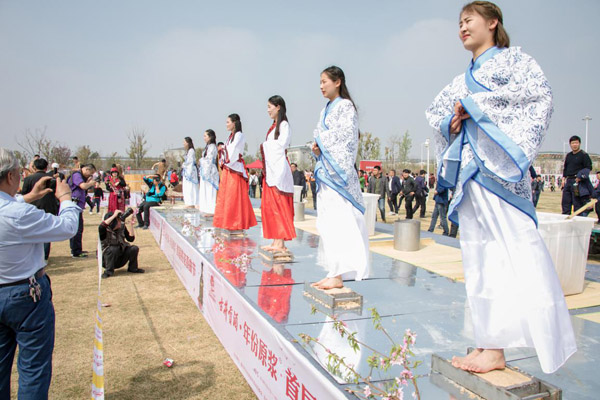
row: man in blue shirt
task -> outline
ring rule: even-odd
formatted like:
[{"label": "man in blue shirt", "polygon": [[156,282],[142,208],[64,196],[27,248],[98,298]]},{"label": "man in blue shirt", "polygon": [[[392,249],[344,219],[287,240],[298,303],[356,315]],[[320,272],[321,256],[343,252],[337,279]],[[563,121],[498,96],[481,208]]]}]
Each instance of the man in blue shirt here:
[{"label": "man in blue shirt", "polygon": [[47,399],[52,371],[52,355],[54,344],[55,318],[51,295],[50,281],[45,273],[44,243],[50,241],[62,241],[70,238],[77,232],[80,209],[71,200],[71,191],[68,184],[57,177],[55,196],[60,203],[60,210],[58,216],[47,213],[28,203],[41,198],[53,190],[45,187],[50,177],[42,177],[27,195],[15,197],[20,185],[20,168],[17,160],[9,150],[0,147],[0,399],[10,399],[10,377],[17,344],[19,348],[19,359],[17,365],[19,376],[18,398],[37,399]]},{"label": "man in blue shirt", "polygon": [[138,211],[136,215],[138,223],[138,228],[148,229],[150,221],[149,217],[150,209],[151,207],[155,207],[161,204],[164,195],[166,191],[166,186],[161,181],[160,177],[157,175],[150,175],[142,177],[149,189],[145,196],[145,200],[138,206]]}]

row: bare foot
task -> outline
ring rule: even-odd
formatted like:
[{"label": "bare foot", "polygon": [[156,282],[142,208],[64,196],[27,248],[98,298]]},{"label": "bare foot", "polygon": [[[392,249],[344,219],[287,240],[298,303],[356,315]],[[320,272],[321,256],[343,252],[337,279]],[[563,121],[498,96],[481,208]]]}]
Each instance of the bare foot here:
[{"label": "bare foot", "polygon": [[466,369],[466,364],[479,355],[479,354],[484,350],[479,348],[472,351],[472,352],[467,355],[463,357],[453,356],[452,359],[452,365],[456,368]]},{"label": "bare foot", "polygon": [[342,277],[336,276],[337,277],[327,278],[318,285],[318,288],[322,290],[326,290],[336,288],[342,288],[343,286],[343,282],[341,278]]},{"label": "bare foot", "polygon": [[311,286],[313,287],[317,287],[317,288],[329,278],[324,278],[320,280],[320,281],[312,283]]},{"label": "bare foot", "polygon": [[271,245],[264,245],[266,246],[261,246],[261,249],[265,251],[271,252],[275,250],[274,249]]},{"label": "bare foot", "polygon": [[479,373],[485,373],[496,369],[500,369],[500,370],[505,368],[505,362],[504,351],[501,349],[484,349],[480,355],[476,357],[466,364],[467,370],[472,372]]}]

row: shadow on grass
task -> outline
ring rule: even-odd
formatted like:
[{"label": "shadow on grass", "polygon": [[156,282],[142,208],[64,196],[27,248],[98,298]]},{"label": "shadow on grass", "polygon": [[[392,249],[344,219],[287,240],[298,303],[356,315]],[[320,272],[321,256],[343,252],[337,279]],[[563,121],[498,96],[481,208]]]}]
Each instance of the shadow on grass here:
[{"label": "shadow on grass", "polygon": [[159,366],[141,370],[138,374],[131,378],[128,386],[116,392],[109,392],[104,395],[106,399],[124,400],[131,399],[176,399],[199,398],[199,395],[208,388],[212,387],[215,381],[215,368],[213,363],[195,361],[182,364],[175,364],[173,369],[169,370],[169,374],[170,378],[166,379],[166,366]]},{"label": "shadow on grass", "polygon": [[95,262],[95,254],[91,254],[90,257],[83,259],[75,259],[70,256],[53,256],[51,254],[46,268],[48,273],[54,275],[60,275],[77,273],[90,268],[89,264],[85,261],[90,259]]}]

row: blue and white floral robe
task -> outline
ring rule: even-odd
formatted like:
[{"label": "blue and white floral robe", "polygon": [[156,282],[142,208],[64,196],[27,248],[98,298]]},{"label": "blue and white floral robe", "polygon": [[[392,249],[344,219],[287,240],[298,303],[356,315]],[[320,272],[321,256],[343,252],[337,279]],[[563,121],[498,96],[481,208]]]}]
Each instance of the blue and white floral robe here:
[{"label": "blue and white floral robe", "polygon": [[187,151],[182,167],[182,178],[183,176],[182,188],[185,206],[194,206],[198,205],[198,173],[195,155],[195,149],[192,148]]},{"label": "blue and white floral robe", "polygon": [[218,152],[215,144],[208,144],[199,162],[199,207],[200,211],[209,214],[214,214],[216,202],[217,191],[219,187],[219,174],[216,163],[217,155]]},{"label": "blue and white floral robe", "polygon": [[318,125],[314,132],[314,138],[322,153],[317,158],[314,174],[317,186],[317,228],[321,237],[320,262],[329,270],[328,277],[341,275],[343,279],[353,279],[360,280],[368,276],[368,236],[364,216],[364,204],[356,170],[354,166],[358,149],[358,117],[353,104],[350,100],[338,98],[330,102],[322,111]]},{"label": "blue and white floral robe", "polygon": [[[457,77],[440,92],[426,112],[430,125],[440,133],[435,137],[439,172],[439,184],[457,188],[449,209],[450,219],[461,224],[460,237],[465,283],[473,325],[474,338],[478,348],[493,349],[520,347],[535,347],[543,372],[555,372],[577,350],[569,315],[551,257],[536,227],[536,214],[531,198],[529,166],[535,158],[547,130],[553,109],[551,89],[539,65],[518,47],[503,49],[492,47],[472,62],[465,73]],[[458,100],[471,118],[464,120],[460,134],[450,134],[449,127]]]}]

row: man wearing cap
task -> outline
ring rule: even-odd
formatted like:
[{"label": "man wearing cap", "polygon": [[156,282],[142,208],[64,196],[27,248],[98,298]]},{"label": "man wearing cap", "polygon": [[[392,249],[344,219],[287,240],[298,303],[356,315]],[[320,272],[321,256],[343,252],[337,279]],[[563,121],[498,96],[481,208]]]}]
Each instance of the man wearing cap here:
[{"label": "man wearing cap", "polygon": [[18,374],[18,399],[47,399],[52,373],[52,355],[54,346],[55,320],[50,281],[45,272],[44,249],[43,243],[49,241],[60,241],[68,239],[77,232],[80,209],[71,201],[71,190],[65,182],[57,177],[55,199],[60,202],[60,211],[58,216],[47,213],[28,203],[40,199],[51,191],[46,185],[51,177],[42,177],[26,196],[16,196],[20,182],[20,170],[18,161],[11,151],[0,147],[0,399],[11,399],[10,387],[12,367],[17,345],[19,349],[17,366]]}]

